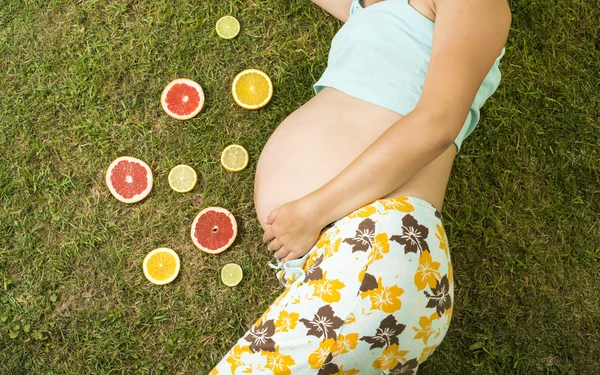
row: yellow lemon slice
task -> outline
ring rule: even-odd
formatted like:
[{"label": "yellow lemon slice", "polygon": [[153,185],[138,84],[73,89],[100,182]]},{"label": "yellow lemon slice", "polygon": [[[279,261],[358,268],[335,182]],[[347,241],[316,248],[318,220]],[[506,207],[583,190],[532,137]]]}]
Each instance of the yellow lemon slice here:
[{"label": "yellow lemon slice", "polygon": [[219,19],[216,24],[216,31],[219,36],[225,39],[229,39],[233,38],[238,35],[240,29],[240,25],[237,19],[231,16],[224,16]]},{"label": "yellow lemon slice", "polygon": [[253,110],[264,107],[271,99],[273,94],[273,86],[271,81],[267,74],[257,69],[248,69],[239,73],[234,79],[232,86],[232,95],[237,104],[246,109]]},{"label": "yellow lemon slice", "polygon": [[238,172],[243,170],[247,167],[249,160],[249,156],[247,151],[242,145],[233,144],[226,147],[223,151],[221,155],[221,164],[227,171],[232,172]]},{"label": "yellow lemon slice", "polygon": [[243,275],[242,268],[237,264],[233,263],[229,263],[224,266],[221,271],[221,279],[226,286],[232,287],[238,284],[242,279]]},{"label": "yellow lemon slice", "polygon": [[180,260],[177,254],[172,249],[166,248],[158,248],[149,252],[145,257],[143,261],[143,271],[146,278],[151,282],[158,285],[166,284],[172,282],[178,275],[180,268]]},{"label": "yellow lemon slice", "polygon": [[168,177],[169,185],[174,191],[182,193],[191,191],[195,187],[197,183],[197,175],[194,169],[187,165],[182,164],[175,167],[171,170]]}]

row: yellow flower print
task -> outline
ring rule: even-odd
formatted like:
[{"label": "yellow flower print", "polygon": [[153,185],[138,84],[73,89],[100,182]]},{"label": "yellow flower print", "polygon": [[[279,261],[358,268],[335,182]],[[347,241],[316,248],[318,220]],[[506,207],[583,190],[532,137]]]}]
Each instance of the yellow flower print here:
[{"label": "yellow flower print", "polygon": [[448,247],[447,238],[445,232],[445,231],[442,225],[436,224],[437,231],[436,236],[436,237],[440,242],[440,243],[439,247],[445,251],[447,257],[449,257]]},{"label": "yellow flower print", "polygon": [[339,367],[339,371],[333,375],[355,375],[360,373],[360,371],[356,369],[354,369],[344,370],[343,365]]},{"label": "yellow flower print", "polygon": [[345,323],[346,324],[351,324],[356,322],[356,319],[354,313],[350,313],[350,314]]},{"label": "yellow flower print", "polygon": [[386,348],[383,352],[381,356],[372,363],[373,367],[378,369],[385,370],[383,371],[392,369],[397,366],[399,362],[406,362],[405,355],[409,352],[407,351],[399,350],[398,344],[393,344]]},{"label": "yellow flower print", "polygon": [[342,238],[338,238],[333,245],[329,244],[325,246],[324,251],[324,257],[327,258],[331,257],[333,255],[339,251],[339,248],[342,241]]},{"label": "yellow flower print", "polygon": [[266,357],[266,361],[265,368],[270,369],[274,375],[290,375],[291,373],[289,366],[295,365],[295,362],[290,355],[285,355],[279,352],[279,346],[275,346],[275,352],[261,351],[261,355]]},{"label": "yellow flower print", "polygon": [[320,237],[317,242],[316,245],[317,248],[323,248],[330,243],[331,238],[336,236],[340,232],[339,228],[334,226],[325,230],[325,231],[321,233]]},{"label": "yellow flower print", "polygon": [[419,362],[423,362],[424,361],[431,355],[438,345],[432,345],[434,346],[426,347],[425,347],[421,353],[421,354],[418,359]]},{"label": "yellow flower print", "polygon": [[389,199],[381,200],[381,202],[386,210],[395,210],[403,212],[409,212],[409,213],[414,211],[414,206],[407,202],[408,197],[402,196],[393,199]]},{"label": "yellow flower print", "polygon": [[325,361],[331,352],[333,347],[335,343],[335,339],[330,338],[321,342],[318,349],[316,349],[313,353],[309,355],[308,359],[308,363],[312,369],[321,369]]},{"label": "yellow flower print", "polygon": [[209,374],[210,375],[218,375],[218,370],[217,372],[216,368],[213,368]]},{"label": "yellow flower print", "polygon": [[437,319],[440,319],[436,311],[428,319],[425,315],[420,317],[419,322],[420,328],[414,327],[413,328],[414,331],[417,332],[414,339],[423,339],[424,344],[427,345],[429,339],[434,333],[436,334],[434,338],[440,335],[440,329],[432,330],[432,322]]},{"label": "yellow flower print", "polygon": [[232,348],[226,361],[231,364],[231,372],[235,372],[238,366],[245,366],[245,364],[241,359],[244,353],[252,354],[250,347],[246,346],[237,345]]},{"label": "yellow flower print", "polygon": [[350,333],[345,335],[341,334],[339,335],[335,344],[332,351],[334,357],[338,355],[343,354],[355,349],[358,343],[359,335],[358,333]]},{"label": "yellow flower print", "polygon": [[436,288],[436,280],[441,278],[440,272],[438,270],[440,266],[440,262],[433,262],[431,255],[429,251],[422,251],[419,258],[419,265],[417,270],[414,276],[414,282],[420,292],[422,290],[428,285],[432,288]]},{"label": "yellow flower print", "polygon": [[368,260],[368,264],[370,264],[376,260],[382,259],[384,255],[389,252],[390,246],[387,233],[383,232],[385,233],[380,233],[375,236],[373,242],[372,247],[372,251],[369,255]]},{"label": "yellow flower print", "polygon": [[365,218],[369,217],[375,213],[376,211],[376,207],[372,204],[370,204],[365,206],[358,209],[352,213],[347,216],[350,218],[354,218],[358,217],[361,218]]},{"label": "yellow flower print", "polygon": [[296,327],[299,317],[299,313],[289,313],[286,311],[281,311],[277,320],[275,323],[276,331],[279,332],[288,332],[292,330]]},{"label": "yellow flower print", "polygon": [[451,262],[448,262],[448,275],[449,285],[453,283],[453,267]]},{"label": "yellow flower print", "polygon": [[397,311],[401,308],[401,302],[399,297],[404,293],[404,290],[395,285],[388,287],[382,286],[382,278],[380,277],[378,281],[379,288],[370,291],[369,294],[371,302],[371,310],[381,310],[387,313],[393,313]]},{"label": "yellow flower print", "polygon": [[329,303],[338,302],[340,299],[340,295],[339,290],[345,287],[344,283],[337,279],[327,279],[327,272],[325,272],[322,279],[318,280],[312,280],[308,283],[314,285],[314,295],[320,298],[324,301]]}]

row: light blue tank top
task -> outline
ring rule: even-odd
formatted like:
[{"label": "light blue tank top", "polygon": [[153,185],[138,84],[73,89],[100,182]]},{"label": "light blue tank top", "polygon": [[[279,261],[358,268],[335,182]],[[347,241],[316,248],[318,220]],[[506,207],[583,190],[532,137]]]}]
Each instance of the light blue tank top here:
[{"label": "light blue tank top", "polygon": [[[326,70],[313,88],[317,94],[323,87],[332,87],[352,96],[405,115],[414,109],[420,97],[431,54],[434,23],[408,4],[408,0],[385,0],[363,9],[358,0],[354,0],[350,10],[350,18],[336,34],[332,41]],[[497,89],[501,76],[498,65],[505,52],[504,48],[485,78],[477,93],[463,126],[454,142],[459,153],[463,141],[474,129],[480,119],[480,109],[484,103]]]}]

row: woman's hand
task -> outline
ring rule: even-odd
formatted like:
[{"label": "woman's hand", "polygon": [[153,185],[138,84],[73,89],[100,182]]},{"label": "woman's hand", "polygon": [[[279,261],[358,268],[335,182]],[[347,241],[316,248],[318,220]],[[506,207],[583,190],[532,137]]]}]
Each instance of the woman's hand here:
[{"label": "woman's hand", "polygon": [[271,251],[275,251],[274,256],[279,259],[284,263],[290,260],[297,259],[301,257],[308,252],[318,239],[321,231],[325,225],[321,225],[321,221],[318,213],[317,206],[306,199],[302,198],[285,204],[276,209],[269,214],[266,223],[266,228],[263,237],[264,242],[270,241],[268,248]]}]

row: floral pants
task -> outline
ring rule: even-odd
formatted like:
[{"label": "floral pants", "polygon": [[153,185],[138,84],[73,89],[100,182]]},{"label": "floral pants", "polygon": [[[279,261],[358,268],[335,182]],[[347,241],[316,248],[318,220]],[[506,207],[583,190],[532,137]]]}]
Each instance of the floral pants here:
[{"label": "floral pants", "polygon": [[451,260],[441,215],[430,203],[418,198],[402,196],[392,199],[377,200],[330,224],[323,230],[317,243],[301,258],[278,266],[277,278],[287,288],[209,374],[283,374],[348,375],[415,374],[419,365],[428,358],[443,339],[450,325],[453,303],[453,281]]}]

